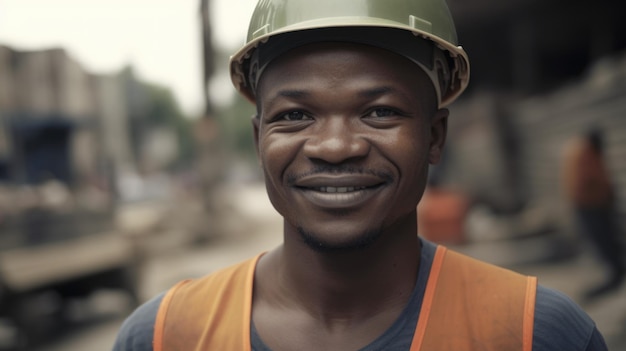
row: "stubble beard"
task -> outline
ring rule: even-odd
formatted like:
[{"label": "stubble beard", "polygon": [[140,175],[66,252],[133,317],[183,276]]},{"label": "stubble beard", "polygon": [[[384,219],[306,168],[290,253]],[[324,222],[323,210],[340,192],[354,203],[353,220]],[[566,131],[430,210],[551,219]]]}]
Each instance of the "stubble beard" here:
[{"label": "stubble beard", "polygon": [[306,245],[313,250],[320,253],[345,253],[352,252],[368,248],[381,236],[382,231],[379,229],[370,230],[363,233],[350,240],[338,243],[333,243],[320,239],[320,236],[315,233],[309,231],[298,225],[297,230],[301,238]]}]

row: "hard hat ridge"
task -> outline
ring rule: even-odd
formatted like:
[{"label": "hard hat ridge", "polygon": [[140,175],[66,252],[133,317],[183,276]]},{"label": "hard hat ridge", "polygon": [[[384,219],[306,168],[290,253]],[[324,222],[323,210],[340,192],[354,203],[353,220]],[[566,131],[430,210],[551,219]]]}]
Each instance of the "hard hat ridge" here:
[{"label": "hard hat ridge", "polygon": [[403,30],[392,28],[381,29],[372,27],[342,27],[338,28],[322,28],[315,30],[307,30],[285,33],[278,36],[272,37],[254,50],[249,59],[245,60],[244,70],[248,72],[245,83],[254,94],[261,76],[271,61],[290,50],[307,44],[319,42],[345,42],[368,45],[388,50],[405,57],[419,66],[428,76],[432,82],[439,102],[443,91],[447,90],[450,71],[444,53],[431,42],[422,38],[416,39],[413,34]]}]

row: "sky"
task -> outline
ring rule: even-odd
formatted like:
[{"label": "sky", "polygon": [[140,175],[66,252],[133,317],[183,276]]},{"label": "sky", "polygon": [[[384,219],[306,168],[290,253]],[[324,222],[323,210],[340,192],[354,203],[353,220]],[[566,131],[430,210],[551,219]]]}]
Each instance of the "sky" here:
[{"label": "sky", "polygon": [[[89,72],[100,74],[115,73],[130,64],[140,79],[169,87],[186,113],[193,115],[201,112],[203,103],[200,17],[198,11],[200,0],[0,0],[0,44],[19,50],[35,50],[61,46]],[[234,52],[244,41],[249,19],[257,0],[212,0],[213,39],[216,46],[228,52]],[[224,84],[230,85],[225,62],[218,62],[216,76],[212,89],[212,96],[216,102],[225,101],[234,94],[234,88],[224,89]]]}]

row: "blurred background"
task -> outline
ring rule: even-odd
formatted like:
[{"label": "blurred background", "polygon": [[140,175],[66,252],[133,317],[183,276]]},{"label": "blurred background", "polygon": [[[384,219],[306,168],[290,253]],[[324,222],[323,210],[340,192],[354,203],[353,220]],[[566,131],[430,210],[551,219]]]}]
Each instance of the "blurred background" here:
[{"label": "blurred background", "polygon": [[[256,0],[0,0],[0,350],[110,350],[121,322],[135,306],[184,278],[203,275],[277,245],[281,240],[281,220],[268,202],[253,149],[250,120],[255,108],[234,93],[227,70],[228,57],[242,44]],[[472,76],[469,90],[452,106],[447,149],[442,164],[432,168],[429,186],[418,208],[420,235],[481,259],[538,276],[542,284],[561,290],[583,306],[604,334],[611,350],[626,350],[626,284],[622,284],[626,217],[626,27],[623,4],[617,0],[580,1],[548,0],[448,0],[462,45],[470,55]]]}]

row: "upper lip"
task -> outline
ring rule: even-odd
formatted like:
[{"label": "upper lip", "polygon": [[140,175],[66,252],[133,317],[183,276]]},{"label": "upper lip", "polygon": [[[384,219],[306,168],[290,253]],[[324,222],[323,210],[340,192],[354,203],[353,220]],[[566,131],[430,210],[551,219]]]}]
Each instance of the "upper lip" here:
[{"label": "upper lip", "polygon": [[319,188],[366,188],[380,185],[386,182],[384,179],[372,174],[314,174],[316,175],[311,175],[300,178],[294,183],[294,186],[302,188],[318,189]]}]

